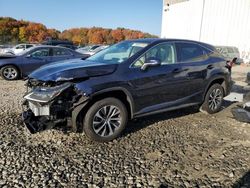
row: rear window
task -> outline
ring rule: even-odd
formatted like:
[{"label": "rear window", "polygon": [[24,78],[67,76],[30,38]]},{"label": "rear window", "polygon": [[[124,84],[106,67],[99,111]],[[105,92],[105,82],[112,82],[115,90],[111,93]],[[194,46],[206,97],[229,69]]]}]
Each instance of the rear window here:
[{"label": "rear window", "polygon": [[239,53],[239,52],[238,48],[234,47],[234,51],[235,53]]},{"label": "rear window", "polygon": [[178,60],[179,62],[194,61],[198,60],[200,58],[204,57],[205,54],[204,51],[201,46],[197,45],[198,44],[188,43],[176,43],[177,52],[178,56]]},{"label": "rear window", "polygon": [[100,46],[97,45],[92,47],[91,46],[91,50],[94,50]]},{"label": "rear window", "polygon": [[234,52],[233,48],[227,48],[228,53],[234,53]]}]

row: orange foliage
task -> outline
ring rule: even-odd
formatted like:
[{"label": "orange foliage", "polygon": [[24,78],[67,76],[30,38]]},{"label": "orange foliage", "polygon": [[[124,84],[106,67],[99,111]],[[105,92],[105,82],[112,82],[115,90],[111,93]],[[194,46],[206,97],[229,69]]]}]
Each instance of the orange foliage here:
[{"label": "orange foliage", "polygon": [[148,38],[157,37],[140,31],[130,30],[131,29],[118,28],[113,30],[111,29],[100,28],[96,27],[90,28],[74,28],[61,32],[54,29],[50,29],[46,28],[43,24],[30,22],[21,20],[16,20],[12,18],[6,17],[0,17],[0,43],[10,43],[27,42],[34,43],[41,42],[47,38],[60,39],[64,39],[69,40],[78,45],[81,44],[112,44],[123,40],[143,38]]}]

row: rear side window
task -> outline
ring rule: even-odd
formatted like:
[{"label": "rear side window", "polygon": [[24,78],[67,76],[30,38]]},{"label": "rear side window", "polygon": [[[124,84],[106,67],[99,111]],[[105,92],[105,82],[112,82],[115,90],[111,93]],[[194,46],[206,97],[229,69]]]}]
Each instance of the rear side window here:
[{"label": "rear side window", "polygon": [[53,56],[64,56],[71,55],[71,54],[68,50],[59,48],[54,48],[53,51]]},{"label": "rear side window", "polygon": [[25,45],[19,45],[15,47],[17,48],[15,49],[25,49]]},{"label": "rear side window", "polygon": [[206,54],[201,46],[197,45],[198,44],[188,43],[176,43],[176,47],[178,56],[178,61],[181,62],[194,61],[198,61],[202,59],[206,56]]}]

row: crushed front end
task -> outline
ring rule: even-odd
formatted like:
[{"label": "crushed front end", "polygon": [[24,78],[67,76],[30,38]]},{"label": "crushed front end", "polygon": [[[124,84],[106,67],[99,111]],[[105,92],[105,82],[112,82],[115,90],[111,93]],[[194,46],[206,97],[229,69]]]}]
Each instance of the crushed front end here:
[{"label": "crushed front end", "polygon": [[28,129],[32,134],[46,130],[54,127],[58,124],[67,124],[72,121],[72,113],[77,106],[87,100],[87,97],[85,97],[78,91],[74,88],[74,83],[68,82],[41,82],[33,79],[29,79],[27,83],[27,91],[24,97],[22,118],[25,124]]}]

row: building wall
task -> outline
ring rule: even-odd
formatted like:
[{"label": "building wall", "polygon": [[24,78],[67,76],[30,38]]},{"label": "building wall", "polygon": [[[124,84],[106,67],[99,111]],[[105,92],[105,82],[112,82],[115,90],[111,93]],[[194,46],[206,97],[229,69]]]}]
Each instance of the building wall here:
[{"label": "building wall", "polygon": [[164,0],[163,4],[162,35],[163,38],[179,38],[196,40],[206,42],[214,45],[227,46],[234,46],[238,47],[240,51],[243,58],[248,54],[250,59],[250,0],[194,0],[182,1],[178,3],[169,4],[169,0]]}]

